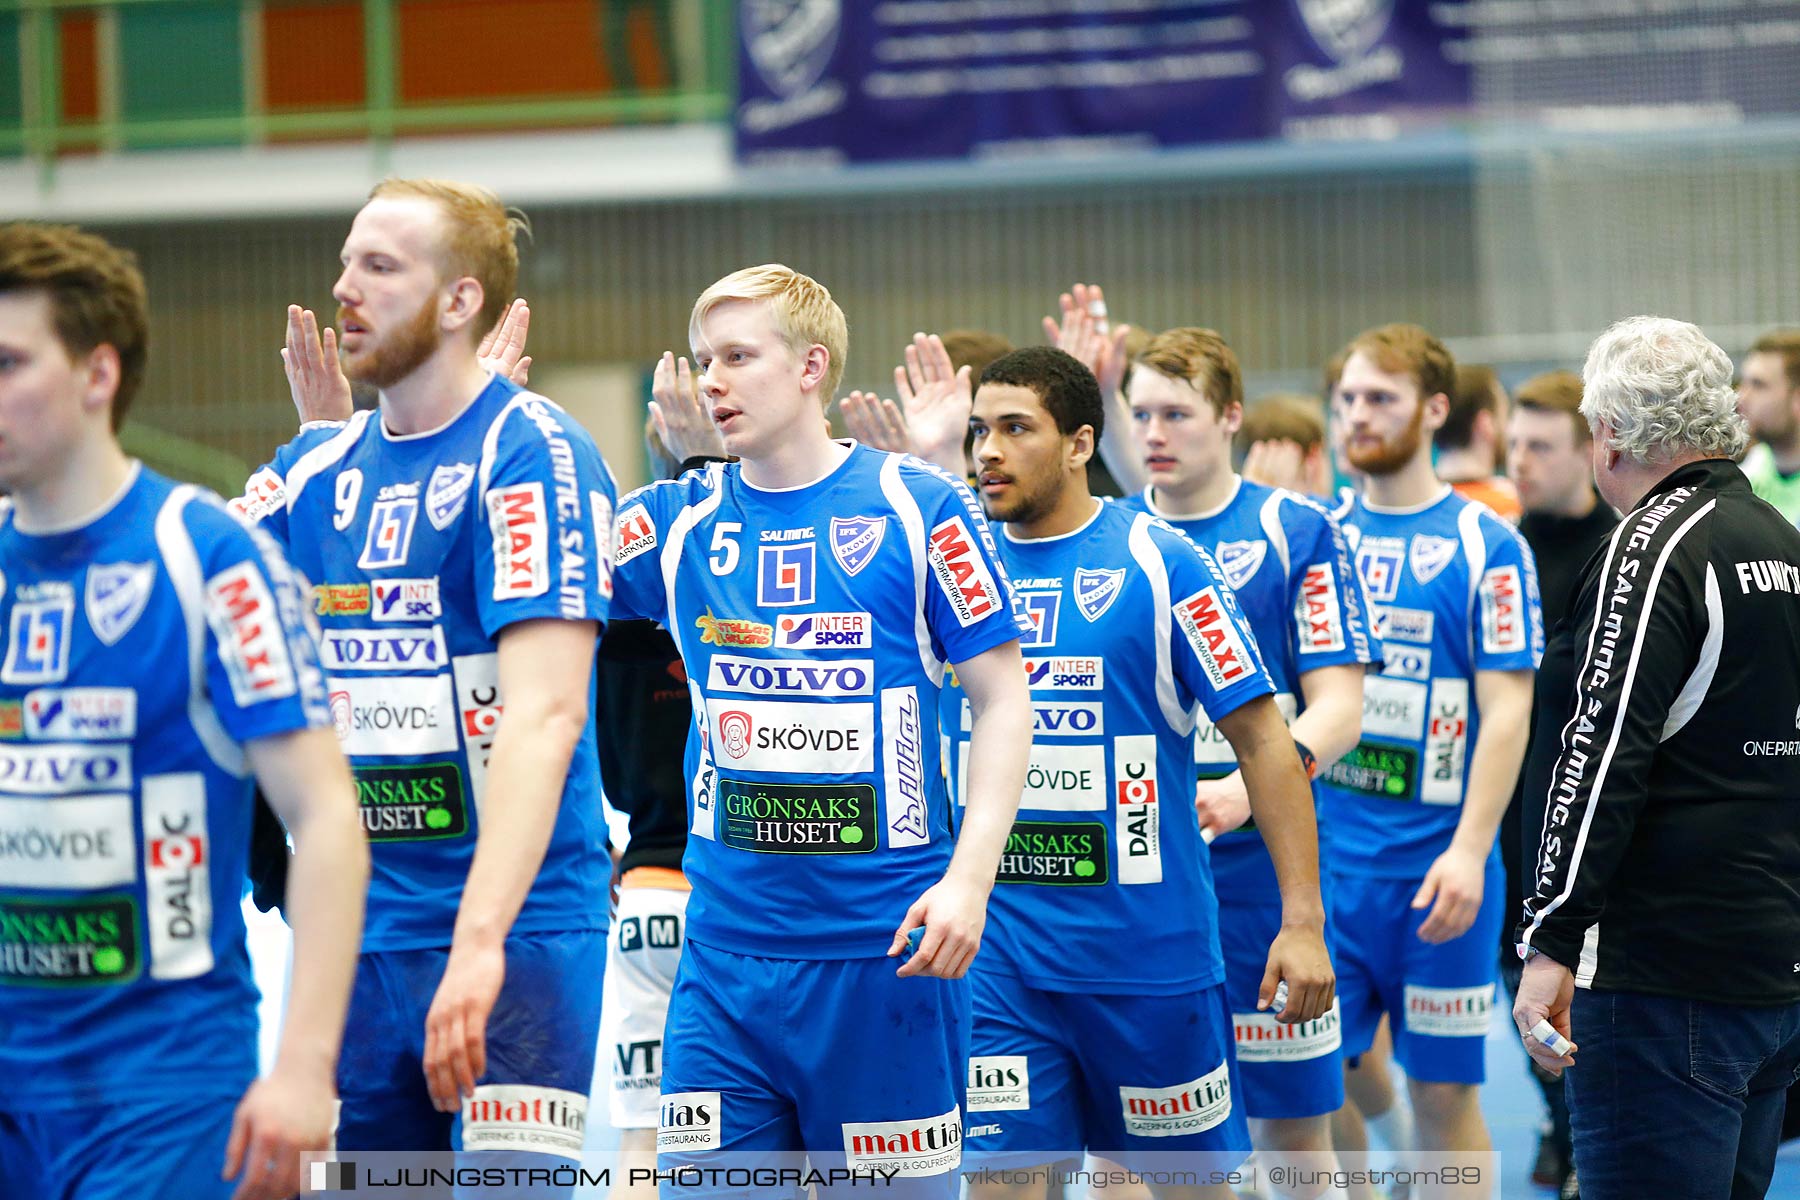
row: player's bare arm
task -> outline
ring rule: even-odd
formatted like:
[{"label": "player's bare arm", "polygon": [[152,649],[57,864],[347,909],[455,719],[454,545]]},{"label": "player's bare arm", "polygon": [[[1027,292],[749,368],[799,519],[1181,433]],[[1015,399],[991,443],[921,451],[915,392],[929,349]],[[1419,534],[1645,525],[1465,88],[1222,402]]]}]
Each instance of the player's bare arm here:
[{"label": "player's bare arm", "polygon": [[424,1067],[434,1104],[440,1111],[455,1112],[486,1068],[486,1023],[504,980],[504,942],[542,864],[556,817],[570,760],[586,722],[597,628],[596,622],[541,619],[511,624],[498,635],[498,673],[505,709],[489,758],[490,792],[459,909],[448,964],[427,1017]]},{"label": "player's bare arm", "polygon": [[925,892],[908,910],[888,954],[897,956],[905,944],[907,932],[923,923],[927,931],[917,952],[898,970],[901,975],[923,974],[947,978],[962,978],[977,952],[986,919],[986,907],[1004,847],[1016,816],[1028,766],[1034,720],[1018,642],[1008,641],[954,666],[972,710],[966,811],[950,866],[942,880]]},{"label": "player's bare arm", "polygon": [[284,914],[295,932],[291,984],[273,1069],[249,1088],[235,1114],[223,1172],[225,1178],[241,1177],[235,1200],[281,1200],[300,1189],[300,1152],[326,1150],[334,1126],[335,1073],[359,946],[369,870],[369,855],[348,766],[332,729],[305,729],[247,742],[246,754],[264,795],[291,835],[294,846]]},{"label": "player's bare arm", "polygon": [[1512,793],[1529,738],[1534,671],[1490,671],[1475,672],[1475,692],[1481,723],[1470,760],[1466,797],[1450,847],[1434,861],[1411,905],[1414,909],[1432,908],[1418,932],[1422,940],[1435,943],[1452,940],[1467,931],[1478,916],[1483,898],[1485,865]]},{"label": "player's bare arm", "polygon": [[[1361,734],[1364,666],[1360,664],[1340,664],[1308,670],[1300,679],[1305,706],[1290,728],[1292,739],[1310,749],[1321,769],[1337,760],[1355,746]],[[1199,782],[1196,803],[1203,830],[1213,837],[1240,827],[1251,814],[1249,796],[1241,769],[1221,779]]]},{"label": "player's bare arm", "polygon": [[1265,696],[1246,703],[1216,722],[1238,757],[1249,792],[1252,811],[1272,858],[1282,899],[1282,927],[1270,950],[1268,966],[1259,994],[1259,1009],[1272,1004],[1279,982],[1288,983],[1288,998],[1279,1018],[1290,1023],[1314,1019],[1329,1010],[1335,991],[1335,978],[1323,941],[1324,913],[1319,888],[1317,833],[1310,783],[1294,746],[1294,739],[1272,698]]}]

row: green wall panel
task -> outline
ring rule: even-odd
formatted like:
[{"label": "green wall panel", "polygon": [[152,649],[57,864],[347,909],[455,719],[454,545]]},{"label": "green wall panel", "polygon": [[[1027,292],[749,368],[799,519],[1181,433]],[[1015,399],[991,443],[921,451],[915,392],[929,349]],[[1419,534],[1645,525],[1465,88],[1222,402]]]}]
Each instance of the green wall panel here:
[{"label": "green wall panel", "polygon": [[123,115],[127,121],[239,116],[243,113],[245,89],[241,60],[240,7],[235,3],[186,3],[127,5],[118,9]]}]

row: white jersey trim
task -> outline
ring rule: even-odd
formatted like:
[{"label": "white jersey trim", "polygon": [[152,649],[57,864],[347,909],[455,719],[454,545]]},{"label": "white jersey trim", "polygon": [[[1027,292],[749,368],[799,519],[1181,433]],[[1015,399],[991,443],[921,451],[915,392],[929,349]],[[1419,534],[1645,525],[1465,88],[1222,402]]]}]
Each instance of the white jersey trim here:
[{"label": "white jersey trim", "polygon": [[1722,600],[1714,567],[1708,562],[1704,578],[1704,601],[1708,625],[1695,666],[1682,689],[1673,702],[1658,741],[1666,742],[1681,730],[1694,716],[1710,691],[1719,664],[1724,628]]},{"label": "white jersey trim", "polygon": [[249,773],[243,748],[227,734],[211,705],[207,692],[206,651],[207,628],[205,609],[203,574],[194,543],[182,517],[186,506],[200,495],[199,490],[189,484],[176,487],[159,510],[153,529],[165,569],[175,589],[186,628],[189,674],[188,718],[199,741],[216,766],[240,779]]},{"label": "white jersey trim", "polygon": [[1486,541],[1481,528],[1481,519],[1485,510],[1482,506],[1471,504],[1463,508],[1457,517],[1458,531],[1468,569],[1467,591],[1462,629],[1468,650],[1471,676],[1480,669],[1477,665],[1477,641],[1475,616],[1479,605],[1479,591],[1486,568],[1487,556]]},{"label": "white jersey trim", "polygon": [[1285,595],[1291,571],[1291,550],[1280,517],[1281,502],[1290,494],[1277,488],[1259,509],[1259,521],[1266,539],[1278,557],[1283,575],[1283,590]]},{"label": "white jersey trim", "polygon": [[329,467],[341,461],[360,439],[372,415],[372,410],[364,410],[353,415],[338,434],[303,454],[290,469],[283,483],[287,510],[291,513],[301,493],[310,481]]},{"label": "white jersey trim", "polygon": [[933,653],[931,631],[926,614],[926,576],[928,557],[923,513],[917,502],[900,477],[902,457],[893,455],[883,464],[879,477],[882,493],[895,511],[907,541],[914,582],[913,606],[916,638],[922,666],[934,685],[942,686],[946,664]]},{"label": "white jersey trim", "polygon": [[1202,706],[1197,696],[1193,707],[1184,710],[1180,704],[1175,685],[1171,648],[1173,629],[1173,602],[1167,568],[1150,532],[1153,525],[1162,525],[1161,521],[1147,514],[1137,514],[1128,533],[1128,548],[1151,586],[1156,656],[1156,696],[1163,715],[1171,728],[1183,736],[1192,735]]},{"label": "white jersey trim", "polygon": [[528,401],[541,402],[559,413],[564,413],[560,407],[546,397],[531,391],[521,391],[512,397],[489,426],[484,435],[478,469],[476,498],[479,502],[487,493],[497,453],[499,437],[510,414]]}]

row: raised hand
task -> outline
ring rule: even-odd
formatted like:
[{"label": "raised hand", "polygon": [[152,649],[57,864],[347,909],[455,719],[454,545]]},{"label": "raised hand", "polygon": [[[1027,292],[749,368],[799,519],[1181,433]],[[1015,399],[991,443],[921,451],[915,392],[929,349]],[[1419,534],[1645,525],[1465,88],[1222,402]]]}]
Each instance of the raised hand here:
[{"label": "raised hand", "polygon": [[293,400],[301,422],[348,420],[354,411],[350,384],[341,367],[335,331],[328,325],[321,332],[314,313],[297,305],[288,305],[286,337],[281,356]]},{"label": "raised hand", "polygon": [[895,380],[910,437],[912,452],[961,478],[969,473],[963,449],[973,404],[973,392],[970,368],[955,369],[940,337],[916,332],[912,342],[904,351],[904,364],[895,368]]},{"label": "raised hand", "polygon": [[1121,385],[1128,362],[1124,346],[1131,330],[1129,325],[1112,326],[1108,320],[1102,287],[1076,283],[1070,291],[1059,297],[1060,319],[1047,316],[1042,319],[1047,341],[1078,359],[1095,374],[1109,408]]},{"label": "raised hand", "polygon": [[685,357],[678,358],[671,352],[665,352],[653,372],[652,391],[653,398],[649,408],[658,436],[677,464],[699,455],[725,457],[724,439],[712,421],[710,410],[700,394],[698,381]]},{"label": "raised hand", "polygon": [[523,353],[530,324],[530,309],[524,298],[517,298],[510,305],[500,321],[481,340],[477,353],[481,366],[511,380],[522,387],[527,385],[532,358]]},{"label": "raised hand", "polygon": [[912,452],[906,417],[894,401],[881,398],[875,394],[854,390],[839,401],[839,409],[844,418],[846,430],[857,441],[876,449],[905,453]]}]

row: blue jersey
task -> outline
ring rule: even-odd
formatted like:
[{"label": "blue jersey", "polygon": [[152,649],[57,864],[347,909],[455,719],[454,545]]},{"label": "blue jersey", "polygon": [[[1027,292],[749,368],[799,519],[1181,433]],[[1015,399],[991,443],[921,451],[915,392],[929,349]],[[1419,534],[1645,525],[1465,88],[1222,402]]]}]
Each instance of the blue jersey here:
[{"label": "blue jersey", "polygon": [[[1257,642],[1283,715],[1291,723],[1306,706],[1300,680],[1305,672],[1322,667],[1380,662],[1380,646],[1370,634],[1369,606],[1338,525],[1317,502],[1285,490],[1277,490],[1239,478],[1230,498],[1212,513],[1177,519],[1156,511],[1147,490],[1120,503],[1159,516],[1210,552],[1235,594]],[[1236,903],[1279,903],[1280,896],[1272,861],[1252,822],[1241,830],[1224,833],[1212,843],[1212,863],[1219,896]],[[1196,730],[1195,753],[1200,779],[1224,778],[1238,768],[1230,743],[1204,718]]]},{"label": "blue jersey", "polygon": [[[373,951],[449,946],[489,787],[488,758],[504,708],[498,679],[497,638],[507,625],[534,619],[604,621],[611,591],[608,557],[616,489],[589,434],[552,402],[495,377],[467,408],[440,429],[406,437],[388,433],[377,414],[363,411],[347,423],[308,428],[257,473],[234,507],[275,534],[312,585],[334,724],[354,771],[364,827],[371,843],[372,872],[363,949]],[[546,857],[512,929],[521,933],[606,928],[608,868],[591,713],[572,757]]]},{"label": "blue jersey", "polygon": [[235,1096],[256,1074],[256,1004],[240,904],[246,881],[252,786],[241,743],[329,722],[315,643],[304,625],[304,594],[272,543],[234,520],[216,497],[134,466],[134,478],[113,505],[86,525],[50,534],[23,534],[0,505],[0,618],[8,634],[0,677],[0,1080],[0,1110],[168,1098],[173,1080],[185,1095]]},{"label": "blue jersey", "polygon": [[800,959],[877,957],[884,953],[908,908],[947,869],[951,847],[938,744],[931,731],[945,668],[1018,638],[1021,627],[987,526],[966,486],[919,460],[852,445],[848,457],[825,478],[803,487],[772,492],[747,484],[736,465],[720,464],[636,491],[621,503],[615,560],[618,613],[658,620],[672,633],[684,658],[696,721],[687,752],[690,827],[683,868],[694,887],[688,912],[690,940],[744,955]]},{"label": "blue jersey", "polygon": [[1534,558],[1519,533],[1484,505],[1461,498],[1446,485],[1438,498],[1421,507],[1386,511],[1357,498],[1344,525],[1373,609],[1384,649],[1385,669],[1366,678],[1362,741],[1324,773],[1319,790],[1332,831],[1333,866],[1356,875],[1420,879],[1452,840],[1466,791],[1468,762],[1481,725],[1473,682],[1477,671],[1533,670],[1543,651],[1544,632]]},{"label": "blue jersey", "polygon": [[[1035,629],[1023,642],[1035,716],[1032,757],[1019,814],[1002,858],[978,965],[1044,990],[1170,994],[1208,987],[1222,980],[1212,876],[1192,800],[1196,776],[1191,739],[1201,711],[1214,720],[1273,690],[1231,591],[1207,553],[1158,520],[1119,505],[1097,502],[1096,514],[1081,529],[1061,537],[1027,541],[1005,536],[1001,555]],[[969,717],[962,703],[944,705],[945,731],[954,742],[959,797],[968,772]]]}]

